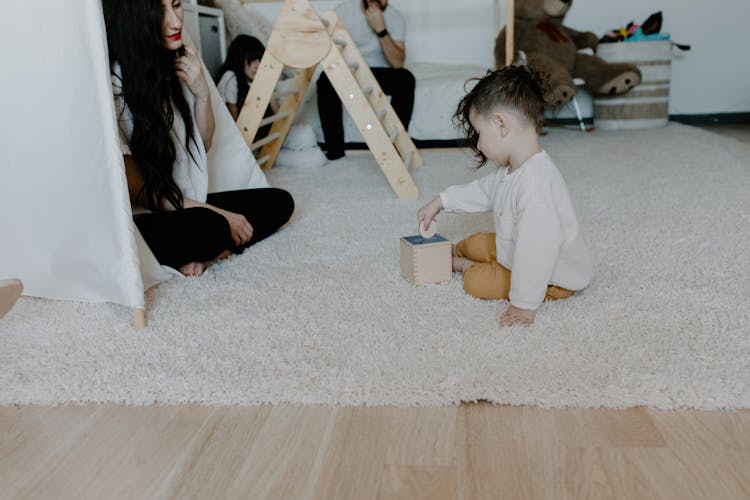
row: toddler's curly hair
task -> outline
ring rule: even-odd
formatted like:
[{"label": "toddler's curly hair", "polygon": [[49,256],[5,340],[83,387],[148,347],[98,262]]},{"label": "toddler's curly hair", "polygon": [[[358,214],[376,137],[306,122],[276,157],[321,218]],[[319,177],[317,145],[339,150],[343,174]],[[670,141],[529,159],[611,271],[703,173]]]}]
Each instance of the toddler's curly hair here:
[{"label": "toddler's curly hair", "polygon": [[478,134],[471,124],[469,117],[472,109],[479,114],[486,115],[497,109],[503,109],[511,112],[533,125],[540,134],[544,120],[544,108],[543,85],[548,76],[533,71],[524,66],[507,66],[497,70],[489,70],[483,78],[474,78],[467,81],[465,87],[469,86],[473,82],[477,82],[473,87],[461,100],[453,116],[453,120],[457,127],[464,132],[480,168],[486,164],[487,158],[477,149],[478,139]]}]

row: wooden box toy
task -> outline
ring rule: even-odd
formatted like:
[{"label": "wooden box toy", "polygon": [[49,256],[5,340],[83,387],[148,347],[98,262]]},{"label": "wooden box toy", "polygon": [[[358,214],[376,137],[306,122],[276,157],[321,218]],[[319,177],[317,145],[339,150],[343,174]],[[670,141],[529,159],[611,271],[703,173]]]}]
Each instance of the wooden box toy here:
[{"label": "wooden box toy", "polygon": [[401,273],[404,278],[417,285],[449,281],[452,277],[451,243],[441,235],[436,234],[429,238],[425,238],[420,235],[402,237],[400,241],[401,251]]}]

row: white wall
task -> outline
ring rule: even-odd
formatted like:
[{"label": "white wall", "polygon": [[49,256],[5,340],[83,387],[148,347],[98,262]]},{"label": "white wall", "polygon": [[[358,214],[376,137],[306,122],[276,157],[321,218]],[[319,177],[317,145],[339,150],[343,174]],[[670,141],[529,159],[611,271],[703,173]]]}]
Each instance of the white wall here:
[{"label": "white wall", "polygon": [[[692,45],[692,51],[686,52],[674,51],[669,114],[698,114],[750,112],[750,50],[746,44],[747,25],[750,21],[750,0],[725,0],[717,1],[693,0],[575,0],[566,20],[567,25],[579,30],[591,30],[599,35],[633,20],[640,25],[651,13],[662,10],[664,18],[663,31],[670,32],[674,41]],[[400,9],[407,19],[407,44],[409,61],[477,64],[491,66],[493,62],[494,30],[493,0],[391,0],[392,4]],[[339,0],[316,0],[311,3],[320,13],[334,6]],[[278,12],[280,4],[256,4],[272,20]],[[503,15],[505,2],[501,0]]]}]

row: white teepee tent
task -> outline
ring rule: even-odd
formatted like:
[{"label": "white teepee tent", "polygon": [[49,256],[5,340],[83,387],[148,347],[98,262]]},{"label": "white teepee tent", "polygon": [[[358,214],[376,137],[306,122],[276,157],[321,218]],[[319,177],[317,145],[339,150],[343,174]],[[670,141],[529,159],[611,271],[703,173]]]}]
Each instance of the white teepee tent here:
[{"label": "white teepee tent", "polygon": [[[143,312],[145,306],[144,289],[169,278],[173,273],[156,261],[133,224],[115,118],[104,24],[99,0],[67,0],[63,2],[35,0],[5,4],[0,19],[1,73],[0,84],[0,278],[22,278],[26,295],[91,302],[114,302]],[[209,192],[268,186],[267,180],[252,156],[216,89],[211,84],[216,130],[209,155]]]}]

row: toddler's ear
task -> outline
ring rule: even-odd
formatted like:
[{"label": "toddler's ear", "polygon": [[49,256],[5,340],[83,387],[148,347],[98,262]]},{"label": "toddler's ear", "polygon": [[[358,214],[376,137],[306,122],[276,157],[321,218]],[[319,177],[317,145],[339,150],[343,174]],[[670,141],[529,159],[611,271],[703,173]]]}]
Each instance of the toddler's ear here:
[{"label": "toddler's ear", "polygon": [[494,112],[492,116],[492,122],[494,126],[498,127],[503,138],[508,132],[508,120],[504,113],[498,112]]}]

